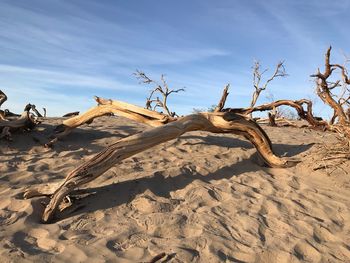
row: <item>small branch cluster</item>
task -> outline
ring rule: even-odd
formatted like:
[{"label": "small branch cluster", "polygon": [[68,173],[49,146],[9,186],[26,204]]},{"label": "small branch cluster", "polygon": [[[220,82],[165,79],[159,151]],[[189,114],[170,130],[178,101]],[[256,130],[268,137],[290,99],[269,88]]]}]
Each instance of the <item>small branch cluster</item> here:
[{"label": "small branch cluster", "polygon": [[[153,90],[151,90],[149,95],[146,99],[146,103],[145,108],[151,110],[156,110],[156,108],[163,108],[166,114],[169,116],[173,117],[178,116],[175,112],[171,112],[168,107],[167,104],[168,96],[173,93],[177,93],[181,91],[185,91],[184,87],[179,89],[173,90],[175,89],[169,89],[168,83],[167,83],[163,74],[161,76],[161,84],[149,78],[144,72],[137,70],[134,74],[140,81],[141,83],[154,85],[155,86]],[[160,98],[155,94],[160,94],[161,98]]]}]

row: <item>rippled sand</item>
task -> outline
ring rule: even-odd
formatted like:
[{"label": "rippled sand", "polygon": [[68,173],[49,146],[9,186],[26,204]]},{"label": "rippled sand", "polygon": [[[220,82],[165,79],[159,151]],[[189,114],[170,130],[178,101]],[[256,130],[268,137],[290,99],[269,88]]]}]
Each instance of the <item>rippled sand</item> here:
[{"label": "rippled sand", "polygon": [[349,161],[336,171],[312,170],[319,162],[318,150],[322,142],[335,143],[334,135],[305,129],[264,127],[271,138],[277,153],[299,158],[304,160],[295,167],[284,169],[262,167],[255,150],[248,141],[233,135],[216,135],[204,132],[193,132],[184,135],[180,138],[155,147],[125,160],[85,187],[87,191],[84,195],[74,199],[74,205],[58,215],[56,223],[44,225],[39,222],[47,198],[22,199],[22,193],[27,186],[60,180],[84,160],[113,142],[126,136],[150,128],[122,118],[114,117],[102,117],[94,121],[91,125],[78,128],[63,141],[57,143],[54,149],[46,149],[40,145],[46,142],[55,125],[61,123],[61,119],[48,119],[33,132],[15,135],[12,143],[0,141],[0,262],[146,262],[163,251],[168,255],[167,262],[350,262],[350,176],[345,173],[350,170]]}]

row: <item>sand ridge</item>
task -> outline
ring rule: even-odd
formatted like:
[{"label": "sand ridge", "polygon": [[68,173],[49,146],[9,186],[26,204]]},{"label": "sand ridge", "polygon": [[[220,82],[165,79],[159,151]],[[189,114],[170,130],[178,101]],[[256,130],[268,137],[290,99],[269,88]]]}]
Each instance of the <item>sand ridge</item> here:
[{"label": "sand ridge", "polygon": [[39,222],[43,207],[42,202],[47,202],[47,198],[22,199],[21,194],[26,186],[61,180],[82,161],[118,139],[149,128],[120,117],[103,117],[97,119],[90,125],[77,128],[64,141],[58,142],[53,151],[40,146],[50,134],[55,124],[60,123],[61,119],[48,119],[51,125],[43,124],[30,134],[17,134],[11,143],[0,141],[0,257],[7,262],[145,262],[161,252],[168,253],[168,262],[350,262],[350,185],[348,176],[340,170],[328,175],[325,171],[312,169],[317,159],[317,148],[320,143],[336,141],[333,135],[305,129],[264,127],[271,139],[278,154],[301,158],[302,162],[295,167],[286,169],[261,167],[255,150],[248,141],[233,135],[216,135],[204,132],[193,132],[143,152],[125,160],[85,187],[85,194],[74,198],[74,205],[59,215],[56,223],[44,225]]}]

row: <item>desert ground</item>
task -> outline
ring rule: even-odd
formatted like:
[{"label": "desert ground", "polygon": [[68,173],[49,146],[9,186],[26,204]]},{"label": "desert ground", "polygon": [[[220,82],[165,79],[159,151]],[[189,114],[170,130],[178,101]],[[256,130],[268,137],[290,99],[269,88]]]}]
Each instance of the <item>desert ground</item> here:
[{"label": "desert ground", "polygon": [[190,132],[176,139],[147,150],[123,161],[83,188],[81,192],[71,198],[73,205],[59,213],[52,224],[43,224],[39,221],[48,197],[23,200],[23,192],[28,186],[49,182],[58,182],[83,161],[117,140],[150,128],[120,117],[106,116],[94,120],[92,124],[79,127],[51,149],[43,147],[56,125],[63,121],[59,118],[48,118],[32,132],[14,134],[12,142],[0,141],[0,262],[148,262],[163,251],[166,255],[160,262],[350,262],[350,161],[331,168],[319,169],[323,163],[324,144],[331,145],[337,142],[335,134],[303,128],[262,126],[272,140],[274,150],[278,154],[300,159],[300,163],[290,168],[266,168],[260,161],[253,146],[246,139],[230,134],[213,134],[205,132]]}]

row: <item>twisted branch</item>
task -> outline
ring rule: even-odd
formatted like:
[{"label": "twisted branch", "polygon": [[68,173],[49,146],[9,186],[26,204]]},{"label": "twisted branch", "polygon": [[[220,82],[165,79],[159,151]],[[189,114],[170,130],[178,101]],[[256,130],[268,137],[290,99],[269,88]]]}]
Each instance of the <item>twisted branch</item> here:
[{"label": "twisted branch", "polygon": [[[45,210],[42,217],[42,221],[46,223],[51,221],[59,205],[66,196],[78,187],[95,179],[104,173],[113,166],[126,158],[162,143],[176,138],[187,132],[201,130],[216,133],[231,133],[244,136],[255,146],[258,152],[267,165],[271,167],[287,167],[296,163],[290,159],[277,157],[272,150],[271,143],[268,137],[258,124],[242,115],[232,112],[201,113],[190,115],[177,119],[159,119],[167,116],[155,112],[151,112],[154,118],[150,121],[150,112],[146,109],[141,109],[148,115],[143,115],[139,112],[140,108],[126,103],[96,98],[101,105],[88,111],[91,117],[95,117],[108,111],[124,112],[127,117],[145,121],[158,127],[124,138],[109,146],[75,169],[71,172],[53,194],[50,201]],[[47,189],[53,189],[47,186],[44,190],[36,187],[25,192],[25,197],[30,197],[39,195],[40,193],[47,194]],[[77,123],[79,116],[69,119],[73,123]],[[132,112],[133,108],[139,111]],[[118,106],[119,108],[112,107],[111,105]],[[122,105],[126,106],[121,109]]]}]

